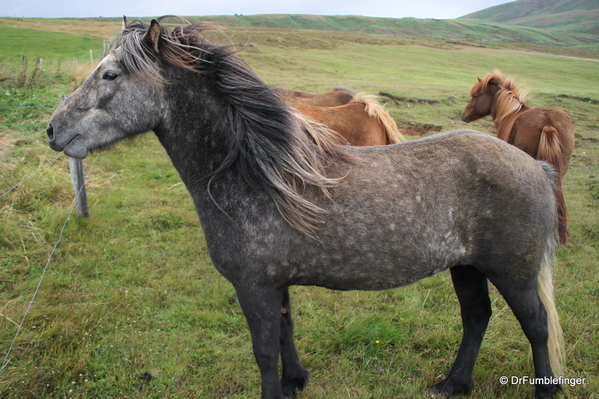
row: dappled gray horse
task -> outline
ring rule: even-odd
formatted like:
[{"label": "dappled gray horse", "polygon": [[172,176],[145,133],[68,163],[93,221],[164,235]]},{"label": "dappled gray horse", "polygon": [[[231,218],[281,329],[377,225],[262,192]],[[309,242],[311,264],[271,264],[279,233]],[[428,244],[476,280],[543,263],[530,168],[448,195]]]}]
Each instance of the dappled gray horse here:
[{"label": "dappled gray horse", "polygon": [[[360,148],[335,146],[327,132],[318,130],[296,115],[228,46],[214,44],[203,39],[204,25],[192,25],[171,30],[154,19],[150,26],[137,21],[128,24],[116,46],[78,90],[58,107],[47,128],[50,147],[75,158],[86,158],[87,152],[152,129],[166,150],[194,200],[214,266],[234,285],[251,333],[253,349],[262,376],[262,399],[278,399],[296,394],[306,384],[309,373],[301,364],[293,340],[293,326],[288,287],[292,285],[313,285],[342,290],[378,290],[404,286],[449,269],[461,308],[464,334],[455,362],[445,379],[431,389],[446,397],[473,390],[472,372],[491,312],[487,281],[491,281],[510,305],[532,347],[536,378],[561,375],[561,331],[554,303],[551,273],[557,237],[556,205],[550,170],[509,144],[484,134],[462,129],[403,144]],[[550,398],[562,388],[547,378],[535,388],[536,399]],[[282,357],[282,379],[278,374],[278,356]]]}]

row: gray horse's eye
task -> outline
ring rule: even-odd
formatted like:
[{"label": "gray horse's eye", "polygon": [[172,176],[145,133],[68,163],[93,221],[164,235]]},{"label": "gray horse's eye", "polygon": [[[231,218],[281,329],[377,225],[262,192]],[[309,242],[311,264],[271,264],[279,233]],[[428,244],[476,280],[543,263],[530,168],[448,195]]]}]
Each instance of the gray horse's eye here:
[{"label": "gray horse's eye", "polygon": [[118,74],[116,72],[112,71],[107,71],[102,75],[102,79],[111,81],[116,79],[118,76]]}]

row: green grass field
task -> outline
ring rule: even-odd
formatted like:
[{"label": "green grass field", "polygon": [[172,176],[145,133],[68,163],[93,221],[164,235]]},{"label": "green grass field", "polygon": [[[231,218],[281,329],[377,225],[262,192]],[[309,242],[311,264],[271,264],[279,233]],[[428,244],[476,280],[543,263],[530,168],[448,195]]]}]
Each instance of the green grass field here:
[{"label": "green grass field", "polygon": [[[0,376],[0,398],[259,398],[259,374],[252,355],[248,330],[231,285],[212,267],[191,200],[160,144],[151,133],[90,156],[85,161],[90,219],[68,218],[72,195],[67,159],[47,148],[44,128],[54,108],[73,85],[61,71],[61,79],[47,80],[31,89],[18,88],[11,77],[0,86],[0,268],[0,362],[6,356],[55,244],[60,240]],[[274,30],[253,31],[253,43],[242,55],[268,83],[320,93],[338,87],[373,93],[385,92],[406,100],[387,103],[387,108],[411,140],[424,132],[467,127],[493,133],[491,119],[466,125],[459,118],[475,78],[498,67],[532,91],[531,106],[558,106],[568,111],[576,125],[576,147],[564,188],[570,214],[571,242],[561,248],[555,275],[556,298],[567,345],[567,378],[586,378],[586,385],[566,386],[563,398],[599,398],[599,262],[599,62],[530,51],[472,47],[436,41],[352,33]],[[297,346],[305,366],[312,372],[312,381],[298,398],[426,398],[426,388],[441,379],[450,367],[461,337],[459,309],[447,272],[408,287],[382,292],[337,292],[315,287],[293,287],[291,291],[295,312]],[[501,385],[500,376],[533,376],[533,364],[528,342],[502,298],[492,289],[493,314],[474,374],[477,385],[471,397],[508,399],[533,396],[532,385]],[[245,44],[246,32],[233,36]],[[25,179],[15,190],[7,191]]]},{"label": "green grass field", "polygon": [[0,25],[0,34],[3,38],[2,53],[7,54],[23,55],[34,58],[41,58],[54,60],[80,58],[84,60],[90,60],[89,51],[92,50],[96,52],[96,58],[100,55],[103,48],[102,39],[96,37],[85,35],[76,35],[64,33],[48,32],[41,34],[39,30],[17,28]]}]

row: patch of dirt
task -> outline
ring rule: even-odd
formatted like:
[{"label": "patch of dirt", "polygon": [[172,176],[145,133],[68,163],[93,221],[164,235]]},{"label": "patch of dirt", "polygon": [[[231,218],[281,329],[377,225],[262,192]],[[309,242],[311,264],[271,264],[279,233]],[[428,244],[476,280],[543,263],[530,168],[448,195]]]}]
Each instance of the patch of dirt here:
[{"label": "patch of dirt", "polygon": [[396,96],[389,93],[383,92],[379,92],[379,96],[383,97],[397,104],[407,102],[412,103],[427,104],[432,105],[439,104],[439,102],[435,100],[431,100],[417,99],[401,97]]},{"label": "patch of dirt", "polygon": [[407,124],[397,124],[402,134],[412,136],[423,136],[431,132],[440,132],[443,127],[441,126],[429,124],[422,124],[414,122],[411,122]]},{"label": "patch of dirt", "polygon": [[578,101],[596,105],[599,104],[599,100],[593,99],[593,98],[573,96],[562,94],[561,94],[556,97],[560,98],[573,99]]}]

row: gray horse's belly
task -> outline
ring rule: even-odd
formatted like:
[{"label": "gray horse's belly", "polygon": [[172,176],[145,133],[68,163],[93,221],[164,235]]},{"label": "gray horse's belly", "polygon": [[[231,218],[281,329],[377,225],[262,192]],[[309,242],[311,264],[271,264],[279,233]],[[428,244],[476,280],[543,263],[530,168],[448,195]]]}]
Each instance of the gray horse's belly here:
[{"label": "gray horse's belly", "polygon": [[293,282],[297,285],[314,285],[339,290],[381,290],[405,286],[445,270],[454,264],[449,263],[441,264],[424,264],[421,259],[418,263],[405,262],[399,259],[395,261],[387,259],[367,259],[369,260],[338,263],[325,262],[309,264],[309,267],[303,267],[299,276]]},{"label": "gray horse's belly", "polygon": [[445,270],[450,267],[467,262],[468,251],[457,235],[450,230],[444,232],[438,229],[428,228],[406,235],[404,229],[380,229],[365,230],[362,235],[359,228],[355,227],[345,235],[338,235],[338,240],[325,241],[311,247],[303,247],[301,259],[297,264],[294,284],[303,285],[314,285],[341,290],[380,290],[408,285]]}]

